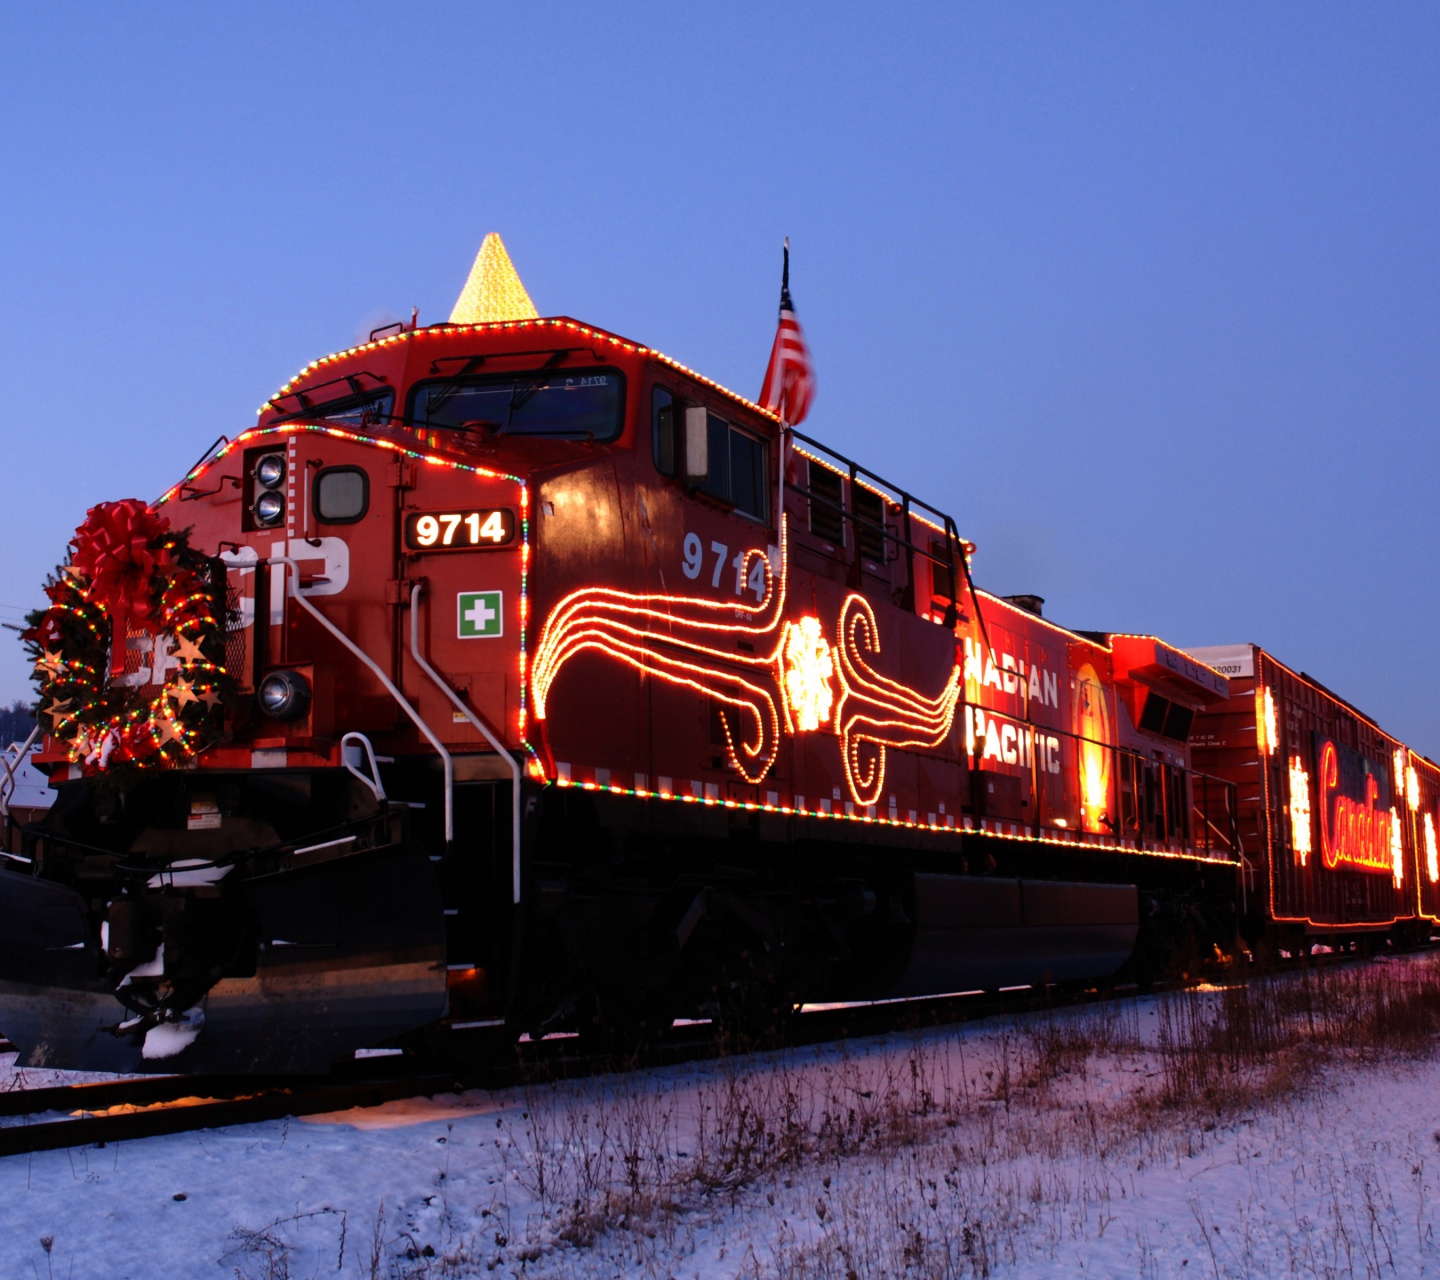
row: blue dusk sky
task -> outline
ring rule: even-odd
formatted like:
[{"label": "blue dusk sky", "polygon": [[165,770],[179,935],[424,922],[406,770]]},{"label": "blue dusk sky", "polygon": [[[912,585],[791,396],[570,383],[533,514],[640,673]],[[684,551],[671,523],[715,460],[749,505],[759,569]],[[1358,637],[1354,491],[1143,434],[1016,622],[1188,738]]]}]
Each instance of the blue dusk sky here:
[{"label": "blue dusk sky", "polygon": [[[542,314],[568,314],[654,346],[746,395],[757,395],[774,329],[782,236],[793,239],[792,290],[815,357],[819,395],[806,429],[954,515],[986,588],[1044,595],[1047,616],[1072,627],[1149,631],[1184,646],[1253,640],[1327,683],[1422,751],[1440,759],[1440,689],[1436,669],[1440,376],[1440,6],[1415,4],[459,5],[7,5],[0,9],[0,367],[5,403],[0,620],[18,622],[90,504],[160,494],[219,433],[234,435],[296,369],[418,306],[422,323],[446,318],[483,234],[499,230]],[[0,698],[29,695],[27,667],[14,632],[1,632]]]}]

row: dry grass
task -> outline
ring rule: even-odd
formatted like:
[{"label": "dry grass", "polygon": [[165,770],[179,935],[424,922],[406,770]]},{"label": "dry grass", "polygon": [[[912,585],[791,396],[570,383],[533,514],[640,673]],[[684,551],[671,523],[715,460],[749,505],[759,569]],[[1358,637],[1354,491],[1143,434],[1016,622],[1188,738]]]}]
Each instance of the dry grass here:
[{"label": "dry grass", "polygon": [[[349,1247],[345,1274],[439,1278],[501,1274],[666,1276],[693,1273],[696,1249],[719,1250],[706,1264],[723,1275],[809,1280],[949,1280],[1037,1264],[1073,1273],[1076,1250],[1126,1233],[1126,1255],[1143,1278],[1169,1275],[1172,1261],[1129,1210],[1150,1171],[1207,1154],[1263,1114],[1296,1131],[1310,1120],[1299,1104],[1330,1066],[1429,1054],[1440,1037],[1440,956],[1373,963],[1088,1007],[905,1040],[723,1060],[667,1093],[646,1073],[528,1089],[519,1122],[498,1119],[494,1136],[504,1167],[488,1204],[450,1212],[443,1170],[437,1176],[444,1239],[427,1255],[400,1233],[386,1232],[389,1270],[375,1249]],[[1362,1152],[1312,1152],[1289,1189],[1268,1192],[1275,1203],[1232,1206],[1222,1233],[1213,1207],[1198,1195],[1189,1204],[1187,1275],[1303,1275],[1331,1278],[1394,1275],[1397,1258],[1433,1250],[1426,1163],[1438,1164],[1435,1150],[1395,1153],[1403,1187],[1390,1167]],[[235,1238],[245,1276],[285,1276],[283,1223]],[[511,1209],[511,1187],[524,1194],[523,1208]]]}]

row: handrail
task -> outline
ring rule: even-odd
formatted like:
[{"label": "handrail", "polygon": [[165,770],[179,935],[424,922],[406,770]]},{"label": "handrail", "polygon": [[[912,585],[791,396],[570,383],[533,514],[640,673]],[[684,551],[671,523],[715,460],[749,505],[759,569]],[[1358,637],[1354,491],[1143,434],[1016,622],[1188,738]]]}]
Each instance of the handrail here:
[{"label": "handrail", "polygon": [[[853,510],[854,502],[839,504],[805,486],[790,482],[788,487],[798,495],[838,513],[854,527],[856,547],[852,572],[860,573],[860,527],[878,532],[883,542],[893,543],[905,552],[907,580],[906,607],[914,609],[916,602],[915,557],[917,553],[947,572],[953,594],[948,602],[943,624],[952,630],[958,621],[960,577],[964,579],[987,650],[994,652],[967,558],[973,546],[960,538],[954,518],[821,442],[790,427],[790,435],[824,453],[847,470],[842,472],[824,458],[814,459],[843,478],[847,473],[852,489],[861,475],[874,484],[866,485],[901,511],[906,534],[891,531],[882,514],[879,524]],[[913,517],[917,508],[935,518],[923,521],[943,534],[944,557],[913,541]]]},{"label": "handrail", "polygon": [[373,659],[304,597],[299,592],[299,566],[295,560],[284,556],[270,556],[267,563],[286,565],[295,571],[293,576],[287,574],[287,593],[368,668],[435,749],[441,758],[444,774],[444,837],[447,848],[454,840],[454,773],[452,757],[435,733]]},{"label": "handrail", "polygon": [[424,583],[417,580],[412,587],[410,603],[411,611],[410,626],[412,655],[416,662],[454,706],[489,743],[506,762],[512,774],[512,900],[517,906],[521,899],[520,877],[521,867],[521,767],[506,746],[483,720],[472,711],[420,652],[418,623],[419,601]]},{"label": "handrail", "polygon": [[793,428],[789,429],[794,438],[826,453],[850,469],[852,477],[856,474],[864,475],[867,479],[897,495],[901,498],[910,497],[912,506],[922,508],[940,520],[942,528],[954,523],[947,514],[923,500],[908,494],[906,490],[840,453],[828,445]]},{"label": "handrail", "polygon": [[[379,774],[378,764],[372,744],[366,735],[357,731],[345,732],[341,739],[341,763],[344,768],[363,783],[371,792],[378,804],[384,804],[387,798],[385,790]],[[364,774],[347,758],[346,749],[353,744],[362,753],[370,769],[369,775]]]},{"label": "handrail", "polygon": [[[1189,781],[1189,808],[1203,823],[1201,834],[1205,834],[1204,851],[1208,853],[1213,847],[1228,855],[1228,860],[1239,866],[1245,866],[1245,855],[1232,804],[1236,794],[1236,784],[1188,766],[1169,764],[1155,759],[1140,749],[1094,738],[1065,729],[965,702],[966,707],[978,707],[990,721],[998,719],[1035,733],[1044,733],[1068,740],[1077,751],[1087,747],[1100,748],[1110,760],[1114,777],[1110,784],[1119,798],[1119,766],[1123,760],[1134,766],[1158,767],[1178,774]],[[1213,784],[1223,799],[1223,808],[1230,818],[1232,831],[1229,837],[1211,820],[1209,805],[1197,806],[1193,790],[1196,782],[1201,783],[1201,802],[1208,798],[1209,784]],[[1161,782],[1157,808],[1163,819],[1167,838],[1153,840],[1158,844],[1179,844],[1194,848],[1202,847],[1196,839],[1184,834],[1176,841],[1170,829],[1171,819],[1169,788]],[[1137,813],[1123,831],[1117,820],[1110,835],[1120,848],[1130,847],[1119,843],[1127,837],[1145,842],[1144,825],[1139,819],[1137,794]],[[1030,778],[1039,825],[1046,825],[1039,817],[1042,793],[1035,758],[1031,757]],[[1218,838],[1213,846],[1207,832],[1212,830]],[[974,753],[967,751],[963,754],[969,760]],[[976,743],[982,742],[982,735],[976,734]],[[982,754],[977,767],[984,768]]]},{"label": "handrail", "polygon": [[15,784],[14,770],[28,754],[31,747],[41,732],[39,721],[20,748],[13,761],[0,753],[0,765],[3,765],[5,775],[4,780],[0,782],[0,817],[8,818],[10,811],[10,799],[14,792]]}]

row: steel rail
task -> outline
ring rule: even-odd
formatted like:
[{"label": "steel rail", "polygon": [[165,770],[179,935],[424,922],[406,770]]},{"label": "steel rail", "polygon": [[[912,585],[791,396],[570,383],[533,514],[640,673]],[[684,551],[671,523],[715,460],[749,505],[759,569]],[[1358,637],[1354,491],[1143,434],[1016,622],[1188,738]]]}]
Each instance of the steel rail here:
[{"label": "steel rail", "polygon": [[[658,1045],[623,1058],[587,1050],[573,1035],[510,1044],[514,1057],[454,1072],[404,1066],[389,1075],[347,1079],[343,1076],[286,1078],[174,1076],[148,1077],[0,1092],[0,1116],[18,1117],[25,1122],[0,1125],[0,1158],[33,1152],[120,1141],[378,1105],[388,1101],[475,1089],[494,1090],[633,1069],[656,1068],[747,1053],[962,1024],[996,1016],[1028,1016],[1064,1008],[1182,990],[1215,979],[1213,972],[1189,982],[1158,983],[1145,992],[1133,983],[1113,987],[1045,986],[849,1004],[796,1012],[780,1043],[753,1044],[710,1023],[677,1027]],[[1323,957],[1297,957],[1272,969],[1237,975],[1245,982],[1286,974],[1318,959],[1323,965],[1349,964],[1365,958],[1359,951]]]}]

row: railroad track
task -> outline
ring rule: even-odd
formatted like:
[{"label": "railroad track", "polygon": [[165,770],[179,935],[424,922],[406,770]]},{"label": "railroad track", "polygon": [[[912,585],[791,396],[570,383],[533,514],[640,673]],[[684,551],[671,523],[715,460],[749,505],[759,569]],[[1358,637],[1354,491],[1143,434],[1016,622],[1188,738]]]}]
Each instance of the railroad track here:
[{"label": "railroad track", "polygon": [[[501,1089],[536,1079],[563,1079],[617,1069],[614,1058],[577,1051],[574,1039],[558,1038],[516,1047],[515,1060],[456,1071],[428,1068],[409,1059],[394,1059],[394,1069],[376,1068],[370,1059],[326,1077],[261,1077],[177,1076],[134,1077],[91,1083],[0,1091],[0,1158],[39,1151],[141,1139],[183,1132],[372,1106],[403,1098],[428,1097],[470,1089]],[[714,1036],[697,1033],[676,1038],[638,1065],[669,1065],[714,1051]]]},{"label": "railroad track", "polygon": [[[513,1061],[496,1060],[457,1071],[428,1069],[409,1059],[393,1059],[394,1070],[374,1066],[387,1059],[364,1060],[329,1077],[240,1077],[156,1076],[0,1092],[0,1158],[45,1150],[122,1141],[377,1105],[402,1098],[429,1097],[471,1089],[503,1089],[539,1079],[548,1081],[597,1074],[625,1067],[659,1067],[746,1051],[746,1046],[725,1041],[708,1023],[677,1027],[663,1044],[626,1063],[608,1055],[586,1052],[575,1038],[559,1036],[514,1045]],[[785,1042],[792,1047],[903,1030],[956,1024],[1003,1014],[1025,1014],[1140,994],[1134,985],[1099,991],[1053,987],[815,1008],[796,1017]],[[1174,983],[1153,990],[1175,990],[1186,984]],[[1337,955],[1331,963],[1355,958]]]},{"label": "railroad track", "polygon": [[322,1083],[216,1080],[203,1077],[161,1077],[11,1091],[0,1095],[0,1115],[23,1118],[22,1122],[0,1125],[0,1157],[52,1149],[129,1140],[377,1104],[403,1097],[428,1096],[455,1088],[454,1076],[416,1075]]}]

